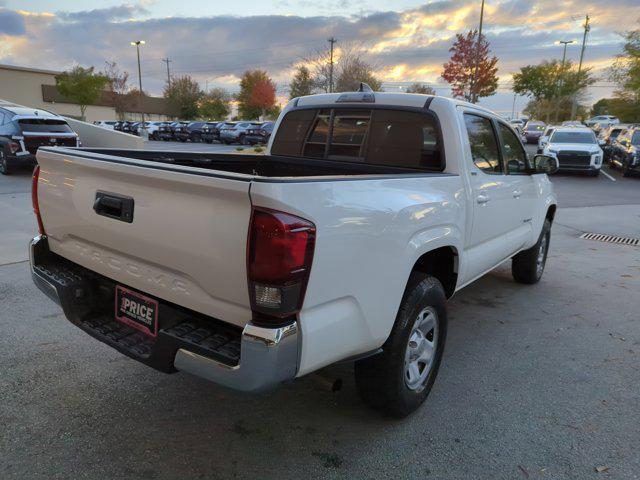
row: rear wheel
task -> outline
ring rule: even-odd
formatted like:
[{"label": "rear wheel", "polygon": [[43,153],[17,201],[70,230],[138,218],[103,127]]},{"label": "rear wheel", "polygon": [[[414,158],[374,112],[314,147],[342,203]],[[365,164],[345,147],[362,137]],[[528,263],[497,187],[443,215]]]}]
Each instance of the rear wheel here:
[{"label": "rear wheel", "polygon": [[382,353],[356,362],[355,367],[356,384],[360,395],[366,404],[394,417],[403,418],[417,409],[429,395],[437,374],[443,353],[447,330],[446,299],[443,287],[436,278],[422,273],[414,272],[409,280],[394,326],[388,339],[382,347]]},{"label": "rear wheel", "polygon": [[515,255],[512,259],[512,274],[516,282],[527,284],[535,284],[541,279],[545,266],[549,247],[551,222],[546,218],[540,236],[536,244],[532,247]]}]

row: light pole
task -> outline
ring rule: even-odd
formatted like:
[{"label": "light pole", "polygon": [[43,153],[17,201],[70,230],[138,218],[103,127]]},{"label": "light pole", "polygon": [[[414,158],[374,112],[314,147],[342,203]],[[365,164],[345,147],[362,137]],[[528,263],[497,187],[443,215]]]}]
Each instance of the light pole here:
[{"label": "light pole", "polygon": [[140,51],[139,46],[145,44],[145,40],[138,40],[136,41],[131,41],[130,44],[136,47],[137,53],[138,70],[139,80],[139,101],[141,113],[141,122],[142,120],[141,127],[144,133],[145,130],[144,117],[143,109],[144,110],[142,102],[142,85],[141,70],[140,55]]},{"label": "light pole", "polygon": [[474,91],[479,64],[479,52],[480,48],[483,25],[484,10],[485,4],[485,0],[482,0],[481,5],[480,20],[479,24],[478,39],[476,47],[475,56],[475,62],[473,75],[470,82],[470,99],[471,103],[477,103],[477,96]]},{"label": "light pole", "polygon": [[559,101],[558,96],[559,92],[561,76],[564,75],[564,68],[566,56],[567,45],[576,42],[573,40],[568,41],[559,41],[555,44],[563,44],[563,55],[561,65],[561,67],[556,84],[556,100],[555,119],[556,123],[558,119]]}]

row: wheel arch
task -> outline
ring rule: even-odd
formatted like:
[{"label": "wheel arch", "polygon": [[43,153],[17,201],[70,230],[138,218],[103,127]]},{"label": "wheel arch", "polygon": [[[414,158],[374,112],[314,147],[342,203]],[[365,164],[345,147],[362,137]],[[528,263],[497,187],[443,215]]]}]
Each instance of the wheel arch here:
[{"label": "wheel arch", "polygon": [[458,250],[455,246],[449,245],[436,248],[424,253],[417,259],[412,268],[411,272],[419,272],[431,275],[438,279],[442,284],[444,288],[446,297],[449,298],[454,294],[457,285],[459,260]]},{"label": "wheel arch", "polygon": [[545,219],[547,219],[552,223],[553,223],[555,216],[555,214],[557,209],[557,205],[555,204],[551,204],[548,208],[546,214]]}]

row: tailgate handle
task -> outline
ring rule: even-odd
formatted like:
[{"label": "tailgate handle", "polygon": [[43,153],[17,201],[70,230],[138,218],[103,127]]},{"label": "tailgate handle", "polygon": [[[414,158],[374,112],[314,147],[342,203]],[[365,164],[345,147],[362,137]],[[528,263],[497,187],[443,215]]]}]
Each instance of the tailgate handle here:
[{"label": "tailgate handle", "polygon": [[128,223],[132,223],[133,219],[134,201],[133,197],[128,197],[112,193],[98,191],[96,194],[93,209],[99,215],[122,221]]}]

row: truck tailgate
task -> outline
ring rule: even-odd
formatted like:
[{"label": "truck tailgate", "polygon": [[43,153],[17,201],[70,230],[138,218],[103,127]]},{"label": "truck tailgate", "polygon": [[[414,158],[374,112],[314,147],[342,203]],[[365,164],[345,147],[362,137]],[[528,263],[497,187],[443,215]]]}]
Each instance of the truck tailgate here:
[{"label": "truck tailgate", "polygon": [[[51,250],[59,255],[130,287],[185,307],[243,327],[251,318],[246,275],[246,242],[251,210],[249,177],[218,177],[210,172],[202,175],[200,169],[183,169],[175,171],[165,165],[135,160],[123,162],[105,155],[70,155],[43,149],[37,153],[40,170],[38,193],[40,209]],[[97,214],[93,207],[98,192],[133,199],[133,222],[129,222]]]}]

